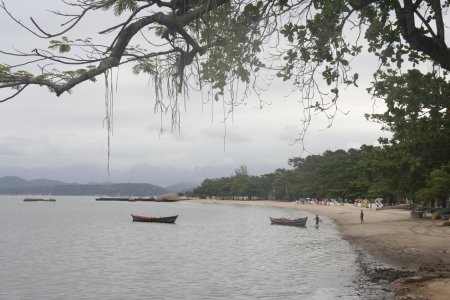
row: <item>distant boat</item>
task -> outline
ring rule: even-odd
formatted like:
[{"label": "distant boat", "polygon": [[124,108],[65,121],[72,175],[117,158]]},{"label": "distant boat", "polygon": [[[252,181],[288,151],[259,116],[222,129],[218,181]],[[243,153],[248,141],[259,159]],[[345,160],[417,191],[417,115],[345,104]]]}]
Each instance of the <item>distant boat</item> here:
[{"label": "distant boat", "polygon": [[164,217],[152,217],[142,216],[131,214],[134,223],[135,222],[147,222],[166,223],[175,223],[176,218],[177,220],[178,215],[174,216]]},{"label": "distant boat", "polygon": [[274,225],[287,225],[292,226],[303,227],[306,225],[307,219],[309,217],[295,219],[281,218],[274,218],[270,217],[271,224]]},{"label": "distant boat", "polygon": [[100,197],[96,198],[96,201],[126,201],[130,202],[143,201],[154,201],[156,200],[152,197],[139,197],[135,198],[131,197]]},{"label": "distant boat", "polygon": [[22,201],[29,202],[33,202],[42,201],[45,199],[30,198],[26,198]]},{"label": "distant boat", "polygon": [[52,198],[48,199],[40,198],[26,198],[22,201],[29,202],[38,202],[40,201],[45,202],[43,201],[48,202],[56,202],[56,200]]},{"label": "distant boat", "polygon": [[97,200],[95,201],[128,201],[132,198],[126,197],[100,197],[95,199]]}]

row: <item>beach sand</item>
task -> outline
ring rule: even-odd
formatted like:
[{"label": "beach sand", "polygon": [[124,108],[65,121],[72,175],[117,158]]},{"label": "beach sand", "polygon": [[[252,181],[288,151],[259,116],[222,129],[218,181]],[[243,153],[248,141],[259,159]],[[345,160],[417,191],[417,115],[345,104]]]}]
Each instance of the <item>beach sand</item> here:
[{"label": "beach sand", "polygon": [[450,299],[450,226],[442,226],[443,220],[432,220],[428,218],[412,219],[408,210],[391,209],[377,211],[373,208],[364,208],[364,224],[360,222],[360,208],[352,206],[330,206],[310,204],[300,204],[293,202],[271,201],[242,201],[193,199],[188,202],[204,203],[252,205],[261,205],[286,208],[309,212],[335,221],[344,239],[350,242],[356,249],[360,249],[367,253],[380,262],[391,265],[405,277],[396,280],[392,283],[398,299],[428,299],[433,300]]}]

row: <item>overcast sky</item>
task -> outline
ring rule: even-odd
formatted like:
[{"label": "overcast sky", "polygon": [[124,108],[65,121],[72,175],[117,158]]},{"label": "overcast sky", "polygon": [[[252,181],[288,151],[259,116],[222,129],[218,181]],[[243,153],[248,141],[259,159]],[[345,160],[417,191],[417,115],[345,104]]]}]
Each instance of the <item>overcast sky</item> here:
[{"label": "overcast sky", "polygon": [[[181,117],[181,131],[170,132],[170,116],[163,117],[164,134],[160,135],[161,121],[159,113],[154,112],[154,91],[146,76],[136,77],[124,68],[119,71],[118,89],[114,99],[114,130],[111,142],[110,177],[107,171],[107,130],[103,127],[104,109],[104,84],[100,77],[97,83],[84,83],[74,89],[72,95],[64,94],[60,98],[48,92],[46,88],[31,87],[17,97],[0,105],[0,176],[15,175],[28,179],[45,178],[82,183],[95,181],[132,182],[146,182],[165,186],[179,182],[190,181],[199,182],[206,177],[230,176],[239,165],[246,164],[251,175],[258,175],[271,172],[278,168],[288,168],[287,160],[302,153],[303,145],[310,153],[319,154],[327,150],[358,148],[363,144],[376,144],[377,138],[383,134],[379,125],[368,121],[364,117],[364,113],[383,110],[381,101],[375,104],[365,90],[376,62],[368,56],[361,56],[354,62],[360,73],[360,88],[350,88],[341,93],[339,108],[349,114],[338,114],[332,127],[327,129],[327,120],[320,116],[314,117],[306,135],[305,144],[294,143],[300,132],[303,113],[297,93],[289,93],[293,88],[286,83],[276,82],[260,97],[268,103],[262,110],[255,95],[249,97],[247,104],[236,108],[233,121],[229,119],[224,125],[221,101],[204,104],[200,93],[191,93]],[[39,46],[31,34],[13,22],[1,10],[0,21],[1,50],[11,50],[13,46],[22,50],[30,50]],[[58,23],[43,9],[56,7],[58,0],[35,1],[17,0],[5,0],[6,5],[23,21],[29,25],[28,17],[32,16],[50,26]],[[1,54],[0,63],[13,63]],[[0,91],[2,98],[9,95],[11,91]],[[94,28],[96,32],[108,26]]]}]

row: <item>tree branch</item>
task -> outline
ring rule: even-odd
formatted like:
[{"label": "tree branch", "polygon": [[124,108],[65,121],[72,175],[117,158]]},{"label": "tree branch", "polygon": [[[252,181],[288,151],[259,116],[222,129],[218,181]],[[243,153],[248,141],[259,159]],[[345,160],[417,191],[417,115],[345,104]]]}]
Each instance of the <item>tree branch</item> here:
[{"label": "tree branch", "polygon": [[443,20],[442,13],[441,1],[439,0],[432,0],[432,7],[434,11],[435,15],[437,32],[437,36],[440,42],[441,42],[445,45],[445,28]]},{"label": "tree branch", "polygon": [[19,89],[16,93],[11,96],[0,100],[0,104],[1,103],[5,102],[15,97],[23,91],[28,85],[29,84],[25,84],[24,86]]},{"label": "tree branch", "polygon": [[30,19],[31,21],[40,32],[45,35],[46,38],[50,38],[54,37],[59,36],[69,31],[77,25],[78,23],[89,10],[93,9],[97,9],[97,7],[91,7],[93,6],[89,7],[88,7],[81,12],[81,14],[76,16],[75,18],[70,20],[69,22],[74,22],[69,27],[64,30],[60,32],[55,34],[51,34],[44,31],[35,21],[32,17]]},{"label": "tree branch", "polygon": [[410,0],[405,1],[405,8],[396,8],[396,14],[403,38],[410,44],[412,48],[417,50],[429,56],[442,67],[450,72],[450,49],[442,41],[439,37],[433,38],[427,36],[415,26],[413,5]]},{"label": "tree branch", "polygon": [[0,6],[8,15],[11,19],[23,28],[25,29],[34,35],[41,38],[46,38],[46,36],[43,36],[36,33],[32,30],[26,26],[19,20],[14,17],[11,12],[7,9],[5,4],[3,0],[2,0]]},{"label": "tree branch", "polygon": [[[205,48],[201,47],[183,28],[183,27],[207,12],[229,2],[231,0],[217,0],[213,2],[209,0],[203,5],[191,10],[180,16],[168,15],[161,12],[156,13],[150,16],[144,17],[134,22],[129,24],[120,31],[116,38],[114,43],[109,52],[109,57],[102,59],[97,67],[89,70],[76,77],[69,79],[67,82],[60,84],[53,82],[41,77],[20,77],[12,75],[8,78],[0,78],[0,87],[14,86],[35,84],[48,86],[51,89],[59,96],[82,82],[92,79],[108,70],[121,64],[121,60],[131,39],[143,28],[154,23],[162,25],[180,34],[187,44],[192,46],[193,50],[182,54],[183,62],[184,66],[192,62],[193,58],[197,53],[201,55],[205,53]],[[46,56],[36,51],[36,55],[52,60],[64,63],[55,56]],[[146,55],[141,57],[150,57],[173,52],[169,50],[168,52],[162,52]],[[134,59],[126,61],[128,62],[133,61]],[[149,6],[145,5],[142,8]]]},{"label": "tree branch", "polygon": [[352,8],[356,10],[360,10],[365,7],[375,2],[380,1],[378,0],[348,0],[349,4]]}]

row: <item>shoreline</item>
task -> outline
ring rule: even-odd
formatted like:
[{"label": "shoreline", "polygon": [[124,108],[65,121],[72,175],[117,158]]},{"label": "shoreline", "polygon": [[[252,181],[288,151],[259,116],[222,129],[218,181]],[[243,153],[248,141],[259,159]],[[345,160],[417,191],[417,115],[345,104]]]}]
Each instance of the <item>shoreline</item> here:
[{"label": "shoreline", "polygon": [[[392,266],[392,275],[383,275],[391,280],[397,299],[447,299],[450,293],[450,226],[442,226],[443,220],[431,220],[431,218],[415,219],[411,218],[410,211],[397,209],[381,210],[377,211],[372,208],[363,208],[365,222],[361,225],[360,218],[361,208],[352,206],[331,206],[267,200],[251,201],[200,199],[192,199],[185,202],[210,204],[247,205],[270,206],[308,212],[313,214],[317,214],[321,217],[327,217],[335,223],[343,238],[349,242],[354,248],[368,254],[381,263]],[[380,270],[372,270],[369,275],[377,277]]]}]

